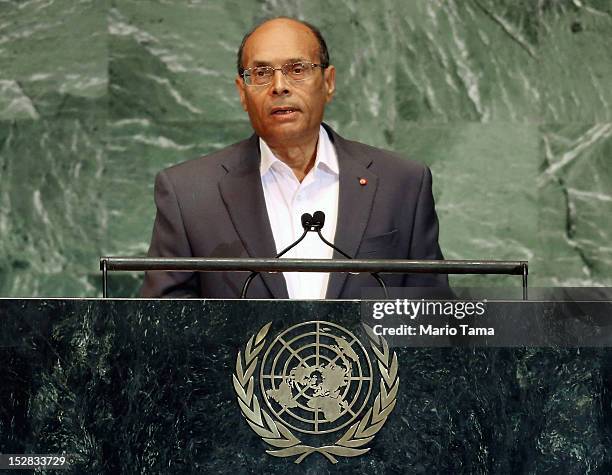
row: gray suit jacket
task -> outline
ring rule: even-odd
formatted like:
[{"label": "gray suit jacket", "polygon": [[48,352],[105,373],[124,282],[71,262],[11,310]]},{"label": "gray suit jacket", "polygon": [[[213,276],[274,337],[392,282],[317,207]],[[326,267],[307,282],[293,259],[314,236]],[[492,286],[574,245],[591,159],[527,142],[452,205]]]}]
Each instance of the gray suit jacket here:
[{"label": "gray suit jacket", "polygon": [[[159,173],[155,185],[155,199],[157,210],[148,256],[173,257],[275,257],[276,251],[273,236],[267,213],[259,171],[260,163],[258,137],[255,136],[207,156],[174,166]],[[434,206],[429,168],[421,164],[364,144],[344,139],[324,124],[337,153],[339,165],[339,206],[335,245],[355,258],[398,259],[442,259],[438,242],[438,222]],[[238,298],[247,273],[199,273],[147,272],[141,292],[142,297],[171,297]],[[360,298],[362,287],[376,287],[376,281],[369,275],[350,276],[337,273],[330,276],[326,298]],[[248,298],[289,298],[282,274],[262,274],[251,283]],[[388,287],[448,285],[446,276],[388,274],[383,276]],[[364,177],[368,182],[364,187],[358,181]]]}]

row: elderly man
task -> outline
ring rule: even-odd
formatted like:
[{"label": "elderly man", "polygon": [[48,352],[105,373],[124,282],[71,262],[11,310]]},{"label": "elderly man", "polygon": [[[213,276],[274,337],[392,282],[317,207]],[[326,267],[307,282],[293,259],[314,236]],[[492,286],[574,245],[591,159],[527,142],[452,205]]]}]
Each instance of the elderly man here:
[{"label": "elderly man", "polygon": [[[327,47],[319,31],[312,25],[289,18],[278,18],[262,23],[245,36],[238,52],[238,75],[235,82],[243,108],[247,112],[255,134],[250,138],[207,156],[180,164],[163,171],[157,176],[155,188],[156,215],[149,255],[168,257],[273,257],[302,234],[301,214],[321,210],[327,215],[322,235],[350,256],[358,258],[419,259],[441,259],[442,255],[438,243],[438,226],[431,189],[431,173],[425,166],[388,152],[342,138],[322,122],[326,104],[331,101],[335,90],[335,69],[329,62]],[[371,276],[317,273],[263,274],[254,280],[248,294],[249,298],[359,298],[363,287],[377,285]],[[246,276],[241,273],[174,273],[148,272],[140,295],[147,297],[173,296],[179,297],[237,298]],[[313,232],[284,257],[319,258],[340,257]],[[386,275],[387,286],[426,286],[446,283],[446,277]]]}]

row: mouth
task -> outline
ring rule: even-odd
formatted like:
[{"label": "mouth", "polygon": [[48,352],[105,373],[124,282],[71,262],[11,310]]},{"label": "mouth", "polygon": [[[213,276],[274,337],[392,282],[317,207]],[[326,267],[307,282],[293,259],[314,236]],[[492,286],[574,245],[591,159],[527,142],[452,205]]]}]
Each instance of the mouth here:
[{"label": "mouth", "polygon": [[271,112],[271,115],[282,116],[290,115],[300,111],[299,110],[299,109],[294,107],[286,106],[283,106],[279,107],[274,107]]}]

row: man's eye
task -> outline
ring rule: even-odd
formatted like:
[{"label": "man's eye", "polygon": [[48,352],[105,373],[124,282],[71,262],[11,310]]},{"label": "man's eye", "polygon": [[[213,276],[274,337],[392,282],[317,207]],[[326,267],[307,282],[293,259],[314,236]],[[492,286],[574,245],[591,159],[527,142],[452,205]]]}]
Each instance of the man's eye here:
[{"label": "man's eye", "polygon": [[267,71],[264,69],[255,69],[254,74],[258,77],[265,77]]},{"label": "man's eye", "polygon": [[297,63],[292,65],[291,72],[293,74],[303,74],[304,70],[304,68],[303,64],[299,63]]}]

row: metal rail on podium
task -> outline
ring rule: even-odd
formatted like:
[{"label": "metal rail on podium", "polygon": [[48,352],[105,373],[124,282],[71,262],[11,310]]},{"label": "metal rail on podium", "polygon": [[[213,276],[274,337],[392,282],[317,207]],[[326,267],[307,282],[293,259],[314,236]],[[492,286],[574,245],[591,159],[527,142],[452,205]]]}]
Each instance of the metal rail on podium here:
[{"label": "metal rail on podium", "polygon": [[108,298],[108,273],[122,271],[220,272],[249,272],[253,273],[272,272],[337,272],[357,274],[361,273],[380,274],[396,273],[407,274],[478,274],[493,275],[516,275],[522,277],[523,299],[526,300],[528,295],[528,261],[478,260],[411,260],[377,259],[311,259],[237,258],[170,258],[152,257],[142,258],[109,256],[100,258],[100,269],[102,273],[103,297]]}]

